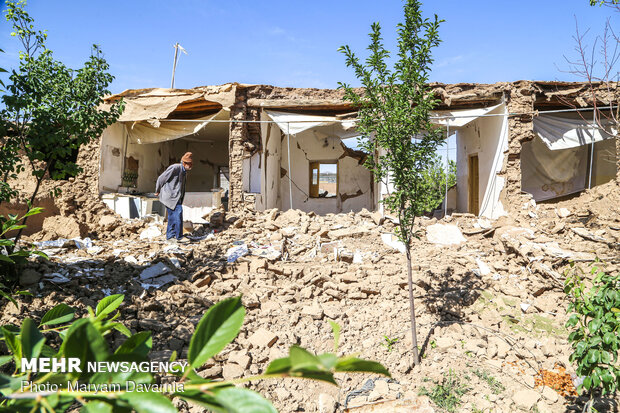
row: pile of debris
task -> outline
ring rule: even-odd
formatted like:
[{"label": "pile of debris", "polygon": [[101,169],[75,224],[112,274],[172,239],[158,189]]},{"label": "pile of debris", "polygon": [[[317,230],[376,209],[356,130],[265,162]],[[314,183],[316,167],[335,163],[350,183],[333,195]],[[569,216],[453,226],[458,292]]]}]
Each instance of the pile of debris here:
[{"label": "pile of debris", "polygon": [[[21,280],[34,295],[19,298],[19,306],[6,305],[0,322],[17,323],[26,316],[37,317],[62,301],[83,311],[108,294],[122,293],[126,296],[121,319],[132,331],[153,330],[154,358],[166,358],[174,351],[186,358],[191,333],[201,316],[215,301],[242,294],[248,315],[238,338],[199,371],[203,377],[230,379],[263,372],[269,361],[283,356],[294,343],[319,353],[333,348],[329,319],[342,325],[340,353],[357,353],[385,364],[394,377],[388,380],[342,374],[340,388],[316,382],[260,382],[251,385],[271,399],[281,411],[358,411],[370,403],[409,403],[424,411],[433,411],[432,403],[417,392],[440,382],[450,369],[468,387],[459,411],[488,410],[508,412],[520,409],[556,412],[575,399],[568,393],[541,386],[540,373],[562,366],[572,373],[565,325],[567,304],[562,289],[565,266],[570,262],[587,269],[598,256],[607,271],[618,272],[620,241],[620,201],[617,188],[610,184],[591,191],[577,199],[554,205],[528,202],[519,214],[491,221],[464,214],[454,214],[441,220],[421,218],[416,229],[426,235],[412,244],[418,336],[424,360],[412,374],[410,354],[409,307],[404,246],[394,237],[395,223],[377,213],[363,212],[321,216],[296,210],[214,216],[210,223],[194,230],[190,244],[170,244],[163,239],[164,223],[100,218],[96,239],[75,238],[35,244],[50,256],[31,261]],[[114,335],[117,346],[125,338]]]}]

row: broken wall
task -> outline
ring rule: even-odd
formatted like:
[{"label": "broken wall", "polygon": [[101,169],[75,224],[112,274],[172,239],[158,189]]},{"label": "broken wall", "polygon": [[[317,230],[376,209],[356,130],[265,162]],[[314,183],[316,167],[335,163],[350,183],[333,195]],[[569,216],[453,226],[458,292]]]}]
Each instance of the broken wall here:
[{"label": "broken wall", "polygon": [[[329,213],[359,211],[364,208],[374,210],[373,202],[371,175],[370,171],[362,165],[362,160],[358,157],[352,157],[342,144],[339,137],[315,130],[309,130],[290,137],[291,171],[292,186],[288,180],[288,144],[286,136],[281,140],[282,146],[281,166],[282,170],[280,181],[282,209],[294,208],[307,212],[313,211],[322,215]],[[337,196],[330,198],[313,198],[309,196],[310,166],[311,161],[332,162],[337,163]],[[289,194],[289,187],[292,187],[293,206],[290,205]]]},{"label": "broken wall", "polygon": [[119,122],[107,128],[101,136],[101,146],[99,192],[118,192],[118,186],[122,186],[123,170],[136,166],[137,180],[135,189],[139,192],[145,193],[154,192],[157,178],[170,164],[179,162],[184,153],[188,151],[193,152],[194,166],[187,180],[187,191],[201,192],[210,191],[214,186],[218,166],[228,166],[228,143],[223,140],[215,140],[211,142],[192,141],[184,138],[159,143],[139,144],[130,142],[127,138],[126,126]]}]

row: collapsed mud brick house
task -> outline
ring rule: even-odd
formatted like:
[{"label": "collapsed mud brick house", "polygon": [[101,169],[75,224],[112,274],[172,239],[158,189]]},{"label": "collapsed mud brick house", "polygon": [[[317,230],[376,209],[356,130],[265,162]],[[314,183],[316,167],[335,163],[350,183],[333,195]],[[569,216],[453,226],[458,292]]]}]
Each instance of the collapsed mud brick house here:
[{"label": "collapsed mud brick house", "polygon": [[[321,214],[377,209],[384,187],[374,182],[371,175],[362,165],[365,155],[349,143],[355,138],[355,108],[343,100],[340,90],[285,88],[261,85],[226,84],[189,89],[148,89],[130,90],[105,98],[108,103],[124,98],[127,108],[117,123],[106,130],[98,145],[99,174],[97,189],[108,205],[125,214],[138,215],[158,210],[152,200],[156,177],[171,163],[176,162],[185,151],[193,151],[196,165],[188,182],[185,216],[197,223],[206,212],[224,203],[230,210],[298,209]],[[617,149],[613,137],[591,127],[593,101],[586,83],[520,81],[511,83],[483,84],[431,84],[441,102],[433,121],[446,130],[446,136],[456,134],[457,185],[449,190],[447,206],[450,210],[497,218],[531,198],[537,201],[559,199],[611,180],[616,176]],[[598,107],[608,105],[614,92],[600,86]]]},{"label": "collapsed mud brick house", "polygon": [[[119,120],[105,131],[100,139],[81,148],[77,159],[84,173],[66,182],[47,181],[37,204],[46,207],[46,212],[30,220],[28,232],[40,231],[44,219],[51,215],[69,216],[85,226],[107,212],[100,200],[127,219],[165,211],[153,193],[157,176],[186,151],[193,151],[195,165],[188,180],[184,208],[184,219],[196,223],[205,223],[203,217],[211,210],[222,206],[232,211],[278,209],[297,209],[320,214],[381,209],[380,199],[388,188],[375,182],[363,164],[366,154],[355,149],[355,108],[343,100],[341,90],[288,88],[260,85],[225,84],[187,89],[146,89],[130,90],[105,98],[107,104],[123,98],[127,106]],[[614,179],[618,170],[617,139],[591,127],[593,101],[588,84],[581,83],[521,81],[509,83],[483,84],[431,84],[440,101],[432,120],[445,130],[446,136],[456,134],[457,184],[447,192],[446,210],[496,218],[518,208],[531,199],[538,202],[559,200]],[[610,90],[601,84],[595,94],[598,108],[617,101],[618,88]],[[1,213],[23,213],[23,204],[2,204]],[[63,187],[63,194],[55,200],[46,196],[54,186]],[[15,186],[27,194],[30,185],[27,179],[20,179]]]}]

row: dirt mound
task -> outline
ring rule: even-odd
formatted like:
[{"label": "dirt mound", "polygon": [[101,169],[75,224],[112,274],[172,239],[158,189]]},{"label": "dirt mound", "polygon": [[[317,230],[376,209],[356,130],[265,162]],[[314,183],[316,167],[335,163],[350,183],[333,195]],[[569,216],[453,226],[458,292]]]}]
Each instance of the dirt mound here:
[{"label": "dirt mound", "polygon": [[[395,223],[368,212],[321,216],[296,211],[235,214],[221,214],[193,232],[193,241],[186,245],[168,244],[155,234],[164,232],[163,223],[104,219],[96,197],[63,195],[63,214],[95,226],[99,238],[90,245],[66,244],[47,249],[50,260],[34,259],[28,264],[31,297],[19,297],[19,308],[7,305],[1,315],[1,323],[17,323],[28,315],[36,319],[60,301],[79,308],[81,312],[108,294],[125,293],[120,319],[133,331],[153,330],[154,359],[164,359],[176,350],[181,358],[186,357],[191,334],[199,318],[214,302],[241,294],[248,313],[239,337],[198,372],[204,377],[231,379],[263,372],[270,360],[283,356],[293,343],[319,353],[333,348],[329,319],[342,325],[340,351],[380,361],[393,373],[390,380],[366,376],[340,375],[341,388],[315,382],[263,381],[250,385],[270,398],[281,411],[334,411],[398,399],[427,403],[427,399],[417,399],[419,391],[432,395],[437,387],[449,382],[461,389],[459,411],[488,410],[508,412],[517,410],[562,411],[575,402],[569,381],[574,369],[568,359],[571,352],[565,327],[567,302],[562,287],[566,266],[572,261],[587,270],[598,256],[605,271],[618,272],[620,236],[618,186],[608,185],[556,205],[527,202],[517,214],[494,221],[459,213],[441,220],[421,218],[416,229],[424,235],[413,243],[414,291],[422,359],[420,368],[411,369],[408,289],[405,260],[394,237]],[[438,224],[451,230],[437,233],[429,241],[428,232]],[[458,231],[463,235],[444,242],[440,236]],[[556,371],[557,365],[563,367],[561,378],[540,373]],[[112,338],[117,345],[125,339],[115,332]],[[183,410],[202,411],[182,405]]]}]

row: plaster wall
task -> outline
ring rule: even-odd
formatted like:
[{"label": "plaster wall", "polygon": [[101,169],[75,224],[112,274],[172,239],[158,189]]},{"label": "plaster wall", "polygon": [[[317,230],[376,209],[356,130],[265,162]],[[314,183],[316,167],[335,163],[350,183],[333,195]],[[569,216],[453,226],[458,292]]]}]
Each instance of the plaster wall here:
[{"label": "plaster wall", "polygon": [[138,163],[138,172],[137,191],[145,193],[154,191],[157,178],[170,164],[178,162],[183,154],[188,151],[193,152],[194,160],[194,167],[188,176],[186,192],[205,192],[213,189],[218,166],[228,166],[228,142],[220,140],[212,142],[196,142],[184,139],[152,144],[134,144],[126,140],[125,126],[121,123],[116,123],[105,130],[101,138],[101,146],[99,192],[116,192],[122,181],[123,157],[136,159]]},{"label": "plaster wall", "polygon": [[[358,211],[365,208],[373,211],[372,198],[372,185],[370,172],[362,165],[358,159],[347,155],[339,137],[327,134],[316,129],[311,129],[290,137],[291,173],[292,184],[289,186],[288,173],[280,178],[281,209],[286,210],[292,208],[308,212],[312,211],[321,215],[332,213]],[[310,161],[315,161],[332,163],[336,162],[338,166],[338,193],[336,197],[328,198],[309,198],[310,167]],[[281,161],[280,166],[283,171],[288,171],[288,143],[285,135],[281,142]],[[292,188],[292,206],[289,195],[289,188]]]},{"label": "plaster wall", "polygon": [[[504,185],[504,178],[497,175],[503,163],[503,153],[507,147],[508,136],[507,131],[507,122],[505,116],[493,116],[489,117],[481,117],[471,122],[457,131],[457,211],[468,212],[469,186],[469,159],[471,155],[478,154],[478,169],[479,181],[478,185],[479,215],[491,218],[496,218],[504,214],[503,208],[500,202],[499,197]],[[506,107],[502,105],[489,114],[502,114]]]}]

